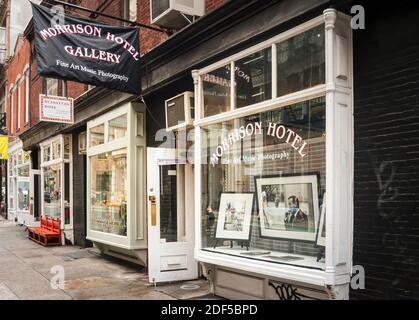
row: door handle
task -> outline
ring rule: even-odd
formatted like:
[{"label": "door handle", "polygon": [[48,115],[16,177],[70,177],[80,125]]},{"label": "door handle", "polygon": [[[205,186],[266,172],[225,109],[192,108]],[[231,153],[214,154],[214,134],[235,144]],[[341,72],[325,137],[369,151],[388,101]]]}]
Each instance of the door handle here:
[{"label": "door handle", "polygon": [[149,198],[151,209],[151,226],[156,226],[157,224],[157,214],[156,209],[157,211],[156,204],[156,197],[154,196],[149,196]]}]

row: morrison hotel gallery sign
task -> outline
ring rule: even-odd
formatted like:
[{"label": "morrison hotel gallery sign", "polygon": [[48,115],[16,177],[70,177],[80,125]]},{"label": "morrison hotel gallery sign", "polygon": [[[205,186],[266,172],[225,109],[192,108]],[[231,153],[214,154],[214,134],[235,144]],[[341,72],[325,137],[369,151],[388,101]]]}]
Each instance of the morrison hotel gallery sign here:
[{"label": "morrison hotel gallery sign", "polygon": [[38,72],[40,75],[48,77],[66,79],[139,95],[140,87],[139,62],[139,34],[137,28],[129,27],[121,27],[99,24],[60,13],[56,14],[52,13],[50,9],[39,5],[32,4]]}]

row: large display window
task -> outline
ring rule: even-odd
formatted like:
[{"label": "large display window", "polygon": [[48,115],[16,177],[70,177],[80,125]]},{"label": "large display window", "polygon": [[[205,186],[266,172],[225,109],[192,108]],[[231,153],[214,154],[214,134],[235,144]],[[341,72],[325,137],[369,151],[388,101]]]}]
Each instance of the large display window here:
[{"label": "large display window", "polygon": [[127,165],[127,149],[122,149],[106,153],[101,154],[91,157],[91,228],[92,230],[125,236],[127,235],[127,200],[128,188]]},{"label": "large display window", "polygon": [[23,223],[24,219],[23,215],[30,214],[30,209],[29,205],[30,179],[29,175],[30,169],[30,155],[21,149],[20,144],[11,147],[11,152],[9,155],[10,160],[9,163],[9,210],[10,214],[17,213],[18,222]]},{"label": "large display window", "polygon": [[200,233],[196,240],[196,258],[202,262],[279,278],[307,282],[318,285],[336,284],[339,277],[347,279],[351,268],[353,150],[352,85],[352,50],[349,18],[332,10],[326,10],[324,15],[285,32],[273,38],[200,70],[193,71],[195,87],[195,165],[196,226]]},{"label": "large display window", "polygon": [[321,209],[326,189],[326,113],[324,96],[270,111],[202,127],[202,154],[206,156],[206,161],[202,165],[201,179],[202,187],[202,250],[233,255],[249,259],[257,259],[270,262],[303,265],[324,269],[324,259],[317,259],[322,253],[324,248],[316,243],[318,236]]},{"label": "large display window", "polygon": [[88,145],[87,154],[88,160],[87,164],[88,216],[87,220],[88,232],[88,239],[98,243],[109,245],[125,249],[137,249],[146,248],[146,220],[145,183],[145,147],[146,143],[143,104],[129,103],[89,122],[87,126],[87,137]]},{"label": "large display window", "polygon": [[71,145],[71,135],[59,135],[40,144],[41,154],[41,170],[42,206],[42,215],[61,219],[62,227],[65,231],[67,237],[72,241],[73,235],[72,231],[73,227],[72,196],[72,168]]}]

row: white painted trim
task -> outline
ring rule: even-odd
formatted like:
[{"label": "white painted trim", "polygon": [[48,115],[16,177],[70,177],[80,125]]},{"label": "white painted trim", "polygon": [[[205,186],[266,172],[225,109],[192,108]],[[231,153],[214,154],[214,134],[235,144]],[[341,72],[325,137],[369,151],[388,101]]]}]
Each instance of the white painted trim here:
[{"label": "white painted trim", "polygon": [[285,280],[303,282],[324,287],[325,281],[325,271],[287,265],[282,265],[275,263],[254,260],[246,258],[232,256],[199,250],[195,250],[195,259],[202,262],[239,270],[242,271],[256,273],[266,276],[284,279]]},{"label": "white painted trim", "polygon": [[232,62],[232,61],[236,61],[249,55],[262,50],[270,47],[272,44],[284,41],[324,23],[323,16],[319,16],[296,27],[292,29],[286,31],[274,37],[242,51],[227,58],[221,60],[211,65],[206,67],[199,70],[199,74],[203,75],[222,67]]},{"label": "white painted trim", "polygon": [[294,104],[313,99],[327,95],[326,94],[326,85],[323,84],[313,87],[297,92],[293,93],[274,99],[268,100],[232,111],[226,112],[209,117],[194,121],[194,126],[204,126],[221,122],[232,120],[239,118],[245,117],[250,115],[258,113],[265,112]]}]

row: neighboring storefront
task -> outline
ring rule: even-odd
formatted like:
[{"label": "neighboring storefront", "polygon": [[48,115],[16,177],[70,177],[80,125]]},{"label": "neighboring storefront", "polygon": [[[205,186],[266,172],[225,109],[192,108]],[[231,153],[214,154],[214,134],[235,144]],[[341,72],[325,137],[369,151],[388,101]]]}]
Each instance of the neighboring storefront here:
[{"label": "neighboring storefront", "polygon": [[42,195],[41,210],[44,216],[48,216],[56,219],[60,219],[63,239],[62,243],[74,243],[73,220],[73,214],[72,183],[73,179],[72,168],[72,139],[71,135],[59,135],[45,141],[40,144],[41,156],[40,166],[41,170],[41,191]]},{"label": "neighboring storefront", "polygon": [[102,252],[145,265],[147,264],[147,241],[145,189],[146,185],[145,176],[146,160],[145,141],[145,110],[143,105],[138,103],[126,103],[87,123],[87,188],[88,192],[87,201],[87,238],[93,242]]},{"label": "neighboring storefront", "polygon": [[8,179],[8,219],[27,226],[33,226],[36,222],[36,218],[30,208],[30,154],[26,152],[22,149],[22,143],[18,138],[9,144]]}]

